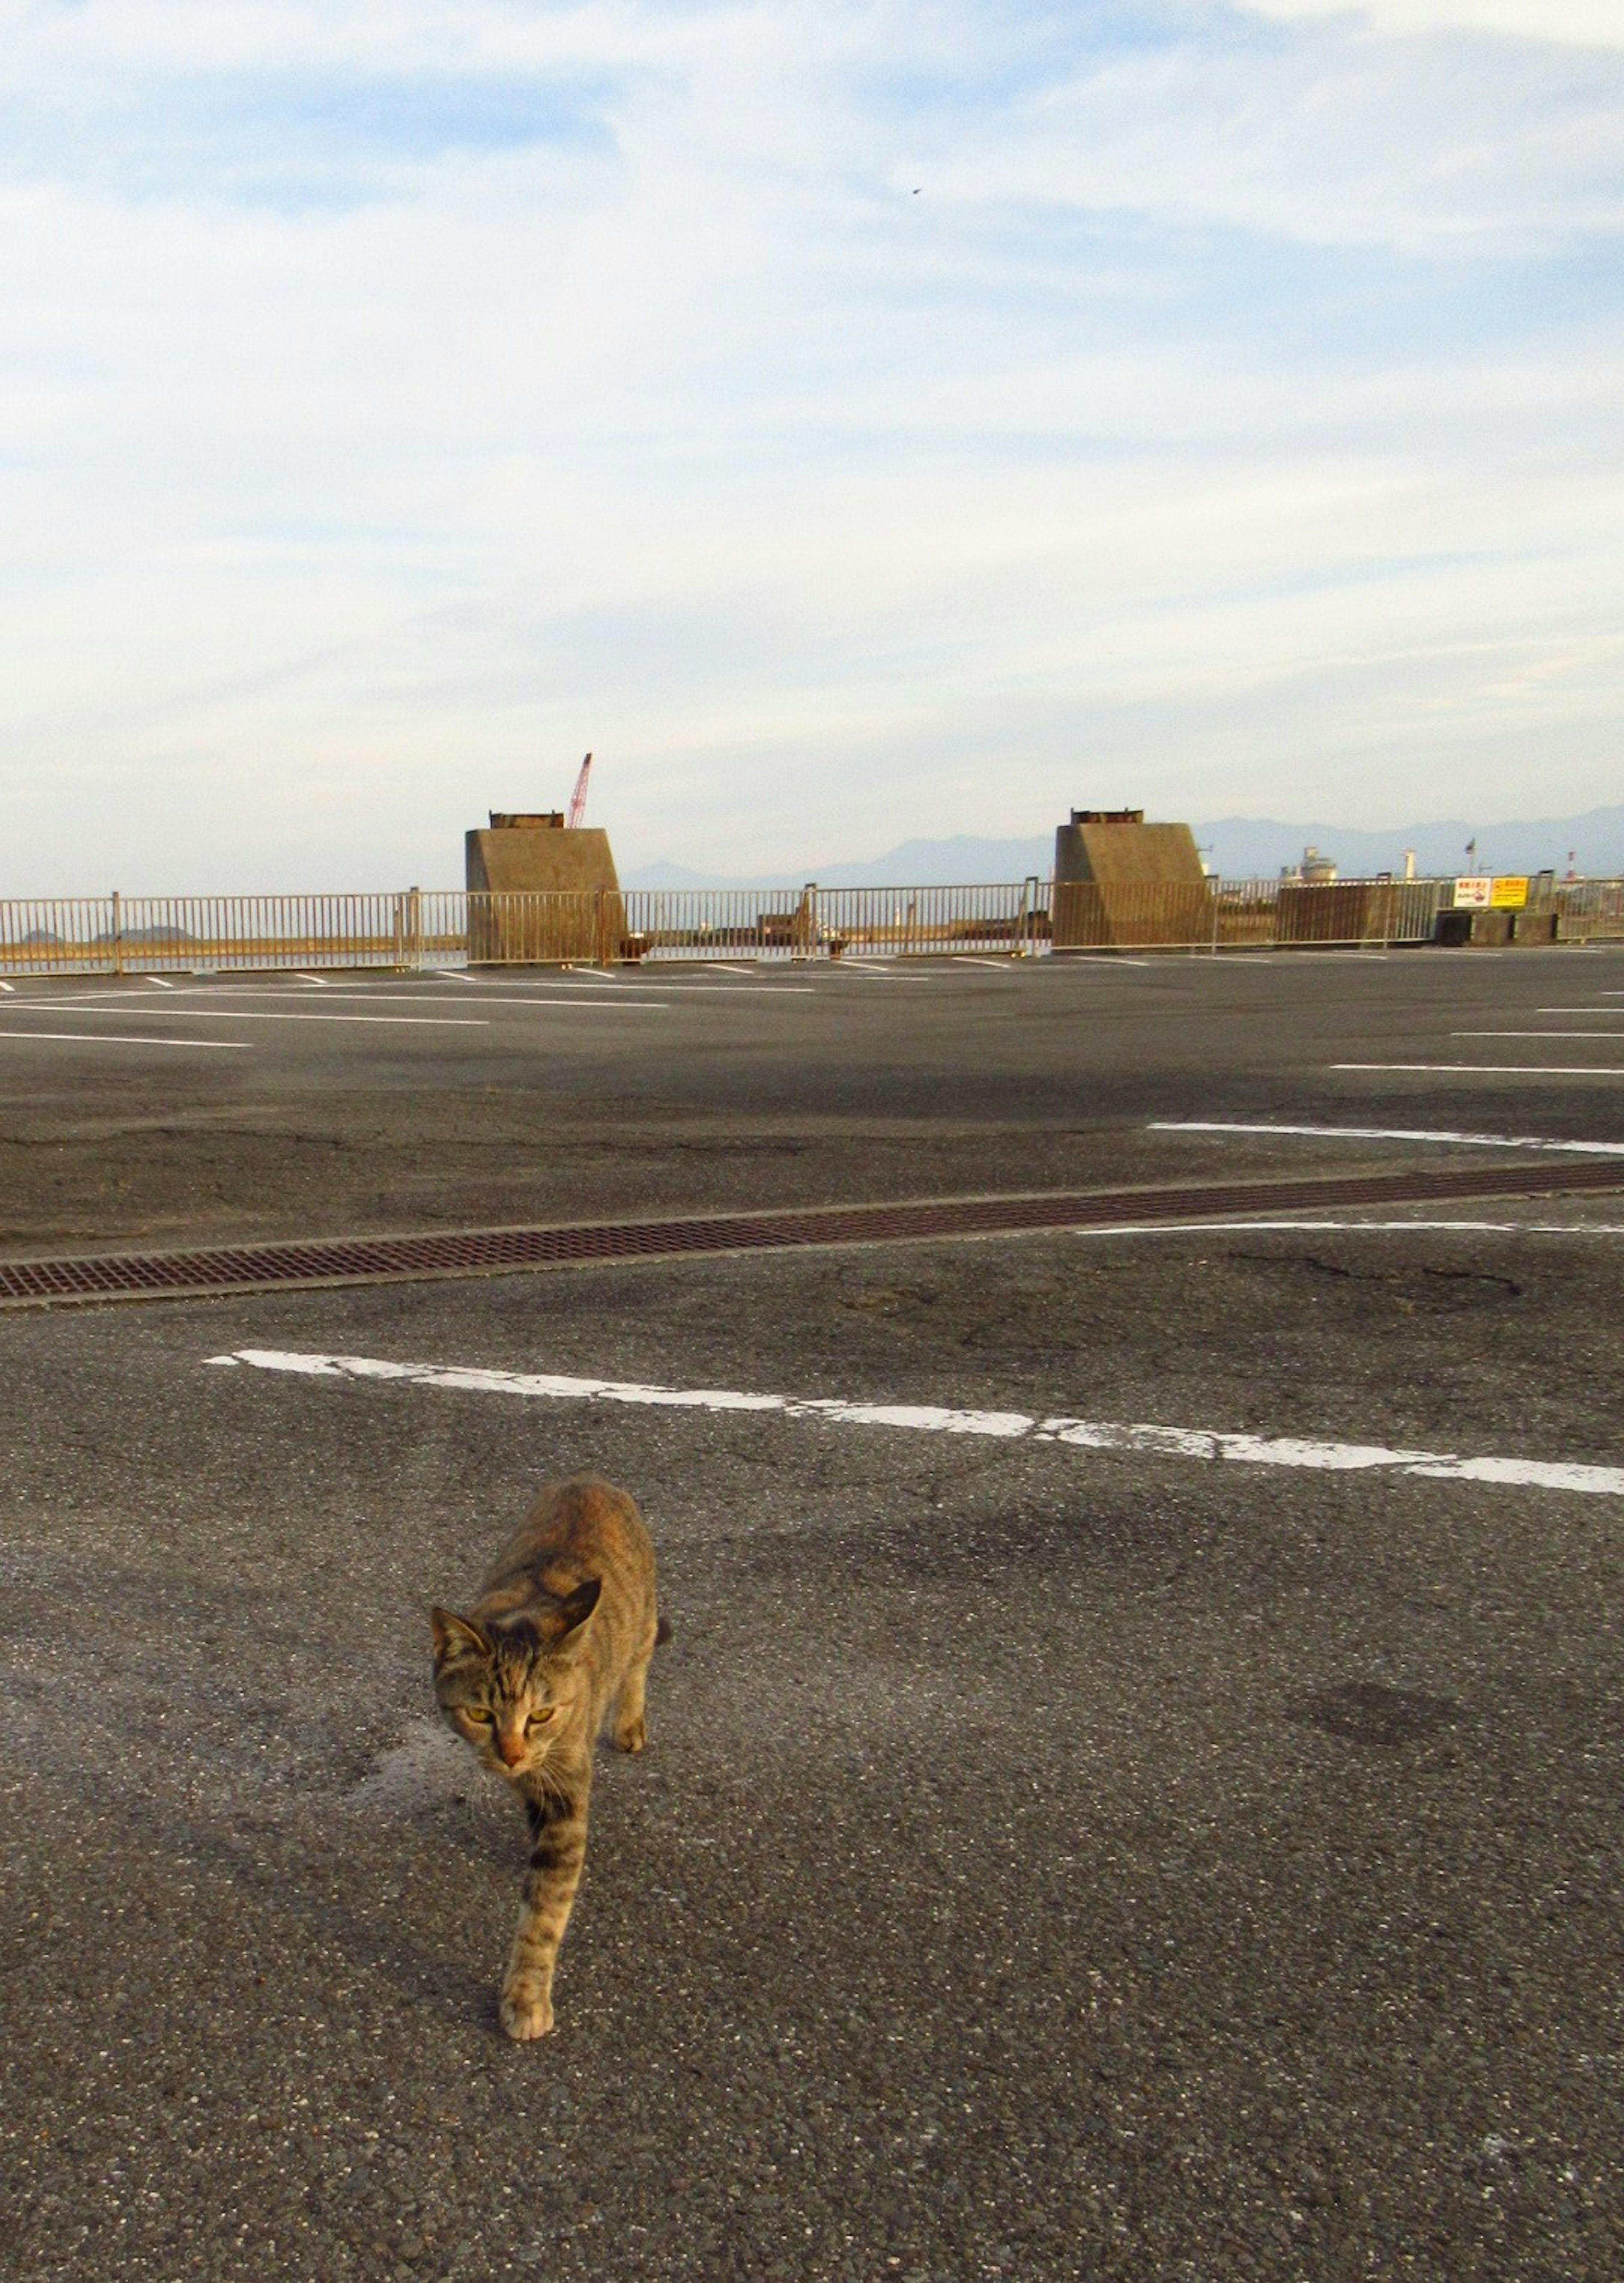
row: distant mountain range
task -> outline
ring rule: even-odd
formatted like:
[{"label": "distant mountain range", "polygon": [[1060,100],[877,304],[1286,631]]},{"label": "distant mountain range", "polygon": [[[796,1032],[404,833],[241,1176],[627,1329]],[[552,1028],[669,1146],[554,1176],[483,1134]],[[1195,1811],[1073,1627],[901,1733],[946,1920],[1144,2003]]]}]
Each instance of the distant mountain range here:
[{"label": "distant mountain range", "polygon": [[[1561,875],[1571,867],[1582,876],[1624,876],[1624,804],[1566,817],[1484,823],[1457,818],[1371,831],[1325,823],[1231,817],[1192,825],[1208,868],[1227,878],[1268,877],[1298,863],[1309,845],[1335,862],[1343,877],[1403,871],[1406,850],[1414,852],[1418,873],[1449,878],[1465,872],[1534,873],[1548,868]],[[751,887],[790,889],[815,880],[820,886],[921,885],[1011,881],[1051,872],[1054,848],[1053,831],[1030,838],[996,839],[968,836],[904,841],[874,861],[811,863],[792,873],[724,876],[663,861],[626,873],[623,885],[645,888]]]}]

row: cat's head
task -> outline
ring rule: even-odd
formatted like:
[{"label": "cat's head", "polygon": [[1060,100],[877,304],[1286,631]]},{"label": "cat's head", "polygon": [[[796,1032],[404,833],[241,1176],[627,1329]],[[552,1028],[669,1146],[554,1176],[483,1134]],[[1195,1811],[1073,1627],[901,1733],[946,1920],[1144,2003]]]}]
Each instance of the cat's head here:
[{"label": "cat's head", "polygon": [[583,1695],[578,1664],[584,1632],[602,1591],[601,1579],[590,1578],[546,1610],[501,1620],[473,1621],[437,1607],[431,1610],[436,1696],[448,1722],[491,1770],[513,1780],[539,1767],[577,1718]]}]

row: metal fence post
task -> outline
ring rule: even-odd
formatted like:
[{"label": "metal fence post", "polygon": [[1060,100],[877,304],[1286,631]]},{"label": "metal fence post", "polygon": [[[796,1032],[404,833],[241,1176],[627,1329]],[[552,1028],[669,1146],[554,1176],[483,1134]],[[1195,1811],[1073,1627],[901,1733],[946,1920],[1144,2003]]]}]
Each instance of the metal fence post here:
[{"label": "metal fence post", "polygon": [[117,977],[123,973],[121,931],[122,928],[121,899],[120,892],[113,891],[111,899],[112,913],[111,937],[111,972]]}]

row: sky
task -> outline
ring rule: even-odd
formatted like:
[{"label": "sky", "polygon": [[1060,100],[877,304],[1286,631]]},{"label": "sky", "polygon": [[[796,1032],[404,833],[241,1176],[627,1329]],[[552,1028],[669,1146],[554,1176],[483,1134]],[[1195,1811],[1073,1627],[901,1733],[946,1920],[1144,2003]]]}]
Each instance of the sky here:
[{"label": "sky", "polygon": [[1624,0],[0,0],[0,895],[460,885],[462,831],[491,809],[563,806],[585,750],[595,752],[588,822],[608,825],[623,869],[663,859],[736,875],[872,856],[906,837],[1043,832],[1076,805],[1140,805],[1154,815],[1329,817],[1362,828],[1441,815],[1554,815],[1619,800],[1624,778]]}]

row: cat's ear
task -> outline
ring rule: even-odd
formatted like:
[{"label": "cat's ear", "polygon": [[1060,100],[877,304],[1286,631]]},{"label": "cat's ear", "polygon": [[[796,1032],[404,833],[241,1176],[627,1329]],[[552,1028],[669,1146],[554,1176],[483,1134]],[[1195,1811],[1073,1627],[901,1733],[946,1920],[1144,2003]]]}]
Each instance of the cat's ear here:
[{"label": "cat's ear", "polygon": [[560,1604],[561,1639],[568,1638],[584,1625],[596,1607],[602,1590],[602,1580],[597,1578],[584,1579]]},{"label": "cat's ear", "polygon": [[436,1664],[440,1667],[468,1656],[490,1657],[490,1643],[476,1625],[439,1607],[433,1607],[430,1613]]}]

